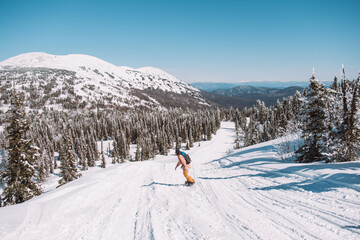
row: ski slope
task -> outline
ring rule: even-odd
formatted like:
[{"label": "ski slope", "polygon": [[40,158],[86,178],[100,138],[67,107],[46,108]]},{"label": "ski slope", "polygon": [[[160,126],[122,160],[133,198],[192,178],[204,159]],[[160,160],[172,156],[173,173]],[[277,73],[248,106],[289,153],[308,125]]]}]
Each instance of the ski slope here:
[{"label": "ski slope", "polygon": [[183,186],[185,180],[180,169],[174,170],[177,160],[173,152],[168,156],[160,156],[151,161],[108,165],[107,169],[94,168],[84,173],[83,177],[56,189],[50,190],[42,195],[22,204],[0,208],[0,239],[175,239],[360,239],[360,162],[327,165],[322,163],[306,164],[283,163],[278,159],[274,146],[279,139],[230,152],[234,144],[234,123],[223,122],[221,128],[210,142],[203,142],[189,151],[193,161],[190,175],[195,178],[196,184],[190,187]]}]

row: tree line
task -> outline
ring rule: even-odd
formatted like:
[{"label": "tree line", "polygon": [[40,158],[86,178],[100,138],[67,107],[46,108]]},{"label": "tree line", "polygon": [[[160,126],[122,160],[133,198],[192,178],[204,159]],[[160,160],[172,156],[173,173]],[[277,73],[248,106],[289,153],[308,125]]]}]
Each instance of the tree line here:
[{"label": "tree line", "polygon": [[346,76],[344,68],[340,82],[339,82],[336,76],[330,88],[325,88],[324,85],[317,80],[314,71],[309,82],[309,87],[305,89],[303,93],[298,92],[293,96],[286,98],[281,102],[278,100],[275,106],[266,107],[263,101],[258,100],[256,105],[248,109],[246,108],[242,111],[236,110],[232,110],[227,115],[227,119],[232,119],[235,123],[237,133],[236,148],[240,147],[240,142],[247,146],[274,139],[294,133],[299,133],[301,142],[300,146],[294,151],[295,155],[295,161],[304,163],[317,161],[334,162],[340,162],[353,161],[359,158],[360,145],[359,102],[359,89],[360,73],[358,78],[351,81]]}]

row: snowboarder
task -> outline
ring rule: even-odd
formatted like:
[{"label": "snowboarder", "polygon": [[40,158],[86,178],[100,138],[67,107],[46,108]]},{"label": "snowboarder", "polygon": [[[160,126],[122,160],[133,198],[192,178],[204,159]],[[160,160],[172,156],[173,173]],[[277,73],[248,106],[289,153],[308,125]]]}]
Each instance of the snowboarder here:
[{"label": "snowboarder", "polygon": [[185,159],[182,153],[179,148],[176,148],[175,152],[178,158],[178,162],[175,168],[175,172],[177,168],[177,167],[181,165],[182,165],[181,168],[183,168],[183,174],[187,180],[185,183],[186,185],[190,186],[195,183],[193,179],[193,178],[188,175],[189,169],[191,168],[190,164],[187,164]]}]

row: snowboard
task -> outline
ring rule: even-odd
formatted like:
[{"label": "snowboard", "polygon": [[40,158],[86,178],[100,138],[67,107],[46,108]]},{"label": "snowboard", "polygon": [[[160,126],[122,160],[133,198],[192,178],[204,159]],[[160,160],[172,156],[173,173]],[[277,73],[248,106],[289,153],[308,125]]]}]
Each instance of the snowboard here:
[{"label": "snowboard", "polygon": [[185,186],[191,186],[195,184],[195,182],[193,183],[186,181],[185,182]]}]

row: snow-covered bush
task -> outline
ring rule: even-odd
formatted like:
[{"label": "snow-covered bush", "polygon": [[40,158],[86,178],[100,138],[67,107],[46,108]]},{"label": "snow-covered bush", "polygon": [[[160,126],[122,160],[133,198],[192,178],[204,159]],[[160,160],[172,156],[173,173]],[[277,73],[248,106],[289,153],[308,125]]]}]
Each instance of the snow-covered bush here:
[{"label": "snow-covered bush", "polygon": [[294,161],[297,157],[295,153],[300,147],[303,143],[303,141],[301,138],[301,134],[299,130],[298,132],[285,134],[283,137],[279,138],[279,143],[275,145],[275,146],[278,156],[283,162],[288,161]]}]

